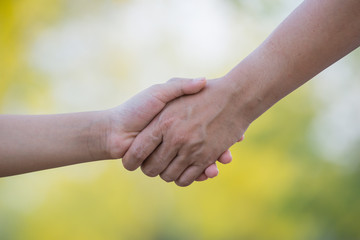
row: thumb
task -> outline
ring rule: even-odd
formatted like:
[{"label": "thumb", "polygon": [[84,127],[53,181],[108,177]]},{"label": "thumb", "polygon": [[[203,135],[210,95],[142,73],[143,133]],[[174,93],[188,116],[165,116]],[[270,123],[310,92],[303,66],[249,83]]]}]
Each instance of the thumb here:
[{"label": "thumb", "polygon": [[171,79],[164,84],[158,85],[157,84],[158,88],[157,91],[153,93],[155,96],[165,104],[171,101],[176,98],[189,94],[194,94],[198,92],[204,88],[206,84],[206,79],[207,78],[203,77],[202,78],[190,79],[179,78],[175,78]]}]

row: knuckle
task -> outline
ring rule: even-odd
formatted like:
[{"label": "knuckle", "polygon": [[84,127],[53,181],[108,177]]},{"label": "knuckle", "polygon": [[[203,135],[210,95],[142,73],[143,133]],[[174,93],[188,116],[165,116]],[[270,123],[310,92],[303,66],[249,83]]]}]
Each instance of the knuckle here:
[{"label": "knuckle", "polygon": [[190,179],[180,179],[178,180],[174,183],[177,183],[175,184],[181,187],[186,187],[190,185],[192,184],[190,183],[194,182]]},{"label": "knuckle", "polygon": [[174,145],[182,145],[188,142],[189,137],[185,134],[178,134],[174,136],[172,141]]},{"label": "knuckle", "polygon": [[[149,134],[148,139],[149,143],[159,143],[157,142],[161,141],[162,135],[160,134],[159,133],[157,130],[154,130],[153,133]],[[144,151],[143,147],[140,147],[140,151],[143,152],[140,154],[144,155]]]},{"label": "knuckle", "polygon": [[144,148],[142,145],[137,145],[134,150],[130,155],[132,159],[132,161],[136,162],[137,163],[141,162],[146,158]]},{"label": "knuckle", "polygon": [[188,147],[185,149],[184,147],[184,152],[183,150],[182,154],[187,157],[185,159],[188,165],[190,164],[194,164],[197,165],[196,163],[202,162],[207,156],[205,150],[204,152],[202,147]]},{"label": "knuckle", "polygon": [[143,156],[141,152],[136,151],[133,155],[134,156],[130,159],[128,160],[135,164],[141,163],[142,161],[142,156]]},{"label": "knuckle", "polygon": [[170,82],[175,82],[181,80],[180,78],[174,77],[172,78],[171,78],[166,82],[172,83]]},{"label": "knuckle", "polygon": [[161,167],[167,164],[168,163],[168,159],[166,157],[162,156],[158,156],[156,160],[157,164],[156,162],[157,166]]},{"label": "knuckle", "polygon": [[188,148],[189,152],[190,152],[195,156],[201,156],[203,152],[204,144],[205,146],[205,141],[203,140],[196,140],[198,141],[194,141],[190,142]]},{"label": "knuckle", "polygon": [[125,158],[122,159],[123,166],[126,170],[131,171],[137,170],[136,169],[137,167],[133,165],[129,159],[125,157]]},{"label": "knuckle", "polygon": [[160,174],[160,177],[166,182],[173,182],[175,180],[173,176],[166,174],[162,173],[164,174]]},{"label": "knuckle", "polygon": [[206,149],[205,149],[207,145],[206,138],[200,134],[196,131],[191,132],[189,131],[188,130],[187,134],[183,134],[183,142],[181,143],[186,143],[186,150],[188,154],[199,156],[204,154],[205,151],[206,153]]},{"label": "knuckle", "polygon": [[150,91],[150,92],[154,91],[157,92],[155,91],[163,86],[160,84],[155,84],[153,85],[148,88]]},{"label": "knuckle", "polygon": [[159,174],[157,170],[157,169],[152,168],[144,166],[142,166],[141,169],[143,173],[147,176],[151,177],[155,177]]},{"label": "knuckle", "polygon": [[178,154],[178,158],[177,158],[175,163],[175,161],[173,162],[177,165],[176,166],[174,170],[175,170],[180,173],[180,171],[182,172],[183,170],[191,165],[192,165],[192,156],[189,155],[191,154],[186,154],[185,152],[181,152]]},{"label": "knuckle", "polygon": [[140,147],[136,147],[136,149],[130,152],[123,157],[122,161],[124,168],[130,171],[132,171],[136,170],[143,161],[145,158],[143,149]]},{"label": "knuckle", "polygon": [[175,117],[167,116],[166,117],[162,117],[161,122],[162,126],[164,129],[168,129],[172,127],[175,121]]}]

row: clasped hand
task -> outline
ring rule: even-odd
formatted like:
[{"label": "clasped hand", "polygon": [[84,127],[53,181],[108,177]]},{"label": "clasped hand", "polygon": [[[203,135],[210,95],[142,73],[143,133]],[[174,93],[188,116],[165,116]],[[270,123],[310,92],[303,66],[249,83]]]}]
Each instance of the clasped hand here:
[{"label": "clasped hand", "polygon": [[[200,181],[205,180],[209,177],[214,177],[219,173],[215,162],[218,160],[223,163],[229,163],[232,159],[228,148],[241,139],[248,126],[235,117],[236,112],[229,95],[227,87],[222,83],[221,79],[212,80],[207,83],[205,79],[173,79],[164,84],[156,85],[140,93],[122,105],[114,109],[108,145],[113,158],[123,158],[123,164],[126,169],[132,171],[141,166],[142,171],[148,176],[153,177],[160,175],[162,179],[168,182],[174,181],[178,186],[188,186],[196,180]],[[132,116],[130,120],[128,116]]]}]

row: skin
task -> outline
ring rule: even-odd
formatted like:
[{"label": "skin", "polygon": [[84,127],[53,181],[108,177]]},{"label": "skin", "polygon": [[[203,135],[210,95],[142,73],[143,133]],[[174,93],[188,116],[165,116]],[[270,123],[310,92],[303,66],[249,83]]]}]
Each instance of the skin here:
[{"label": "skin", "polygon": [[[5,115],[0,115],[0,177],[8,176],[63,166],[106,159],[117,159],[122,157],[140,131],[146,127],[149,123],[165,106],[168,102],[181,96],[195,94],[202,90],[206,84],[206,79],[173,79],[164,84],[155,85],[138,94],[123,104],[115,108],[103,111],[52,115],[29,116]],[[205,180],[209,177],[215,177],[218,173],[216,164],[211,164],[197,180]],[[231,162],[231,153],[225,150],[218,160],[223,163]]]},{"label": "skin", "polygon": [[180,186],[188,186],[211,164],[243,134],[252,122],[278,101],[308,81],[323,70],[355,49],[360,45],[360,0],[305,0],[295,11],[291,13],[261,45],[227,74],[219,79],[211,80],[203,91],[198,94],[179,98],[171,102],[137,137],[123,158],[123,162],[126,169],[133,170],[141,166],[142,172],[151,177],[159,176],[167,182],[173,181]]}]

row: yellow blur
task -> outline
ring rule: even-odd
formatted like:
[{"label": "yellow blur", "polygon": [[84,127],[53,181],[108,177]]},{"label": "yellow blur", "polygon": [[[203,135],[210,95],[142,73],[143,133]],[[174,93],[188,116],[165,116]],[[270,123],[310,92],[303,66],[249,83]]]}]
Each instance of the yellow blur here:
[{"label": "yellow blur", "polygon": [[[184,239],[245,239],[273,240],[292,239],[360,239],[360,230],[358,220],[360,215],[359,164],[355,162],[344,164],[328,160],[318,149],[312,134],[312,121],[320,111],[310,84],[292,94],[258,119],[247,132],[245,141],[232,146],[233,162],[226,166],[219,166],[220,174],[216,178],[184,188],[144,176],[140,171],[128,172],[123,169],[120,161],[107,161],[91,163],[0,179],[0,240],[19,239],[23,240],[56,239],[96,240],[137,239],[171,240]],[[115,106],[145,87],[178,75],[192,77],[204,76],[217,77],[227,71],[260,43],[279,22],[279,16],[284,16],[300,1],[222,1],[218,0],[198,1],[139,1],[10,0],[1,0],[0,5],[0,113],[33,114],[93,110]],[[351,155],[358,160],[359,152],[354,150]]]}]

